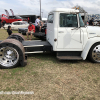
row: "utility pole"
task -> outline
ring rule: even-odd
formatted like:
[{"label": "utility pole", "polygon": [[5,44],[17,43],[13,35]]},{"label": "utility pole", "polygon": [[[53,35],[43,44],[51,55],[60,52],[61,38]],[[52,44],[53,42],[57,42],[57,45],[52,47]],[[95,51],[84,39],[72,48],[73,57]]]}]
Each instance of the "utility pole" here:
[{"label": "utility pole", "polygon": [[43,12],[41,12],[42,14],[42,19],[43,17]]},{"label": "utility pole", "polygon": [[41,17],[41,0],[40,1],[40,19]]}]

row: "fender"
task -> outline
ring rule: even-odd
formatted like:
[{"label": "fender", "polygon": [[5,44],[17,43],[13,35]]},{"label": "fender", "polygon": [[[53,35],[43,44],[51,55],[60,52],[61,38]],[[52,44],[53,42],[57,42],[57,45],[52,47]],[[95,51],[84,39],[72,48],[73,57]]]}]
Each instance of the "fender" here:
[{"label": "fender", "polygon": [[94,38],[89,38],[85,46],[81,55],[81,56],[83,59],[84,61],[86,59],[89,52],[92,46],[96,43],[100,42],[100,37],[92,37]]},{"label": "fender", "polygon": [[8,18],[8,16],[4,14],[2,14],[2,17],[4,17]]}]

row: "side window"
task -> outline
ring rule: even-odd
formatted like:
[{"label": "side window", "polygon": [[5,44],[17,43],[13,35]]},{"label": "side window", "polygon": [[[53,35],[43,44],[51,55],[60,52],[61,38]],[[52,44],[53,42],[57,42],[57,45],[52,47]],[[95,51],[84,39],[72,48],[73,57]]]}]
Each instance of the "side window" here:
[{"label": "side window", "polygon": [[53,23],[54,15],[55,14],[50,14],[48,17],[48,23]]},{"label": "side window", "polygon": [[60,27],[78,27],[77,15],[75,14],[69,14],[61,13],[60,16]]},{"label": "side window", "polygon": [[19,23],[18,21],[16,25],[20,25],[20,21]]},{"label": "side window", "polygon": [[17,25],[17,23],[13,23],[13,25]]},{"label": "side window", "polygon": [[13,23],[13,25],[20,25],[20,22],[15,22],[17,23]]},{"label": "side window", "polygon": [[23,25],[25,23],[20,23],[20,25]]},{"label": "side window", "polygon": [[85,26],[81,16],[81,14],[79,14],[79,15],[80,27],[84,27]]}]

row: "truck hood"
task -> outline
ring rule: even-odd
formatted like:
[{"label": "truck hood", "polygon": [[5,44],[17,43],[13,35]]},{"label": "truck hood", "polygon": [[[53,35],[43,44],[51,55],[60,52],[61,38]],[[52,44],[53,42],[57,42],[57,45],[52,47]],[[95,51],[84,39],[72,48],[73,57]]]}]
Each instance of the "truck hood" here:
[{"label": "truck hood", "polygon": [[100,35],[100,27],[98,26],[87,26],[88,36],[90,38],[95,37],[99,37]]}]

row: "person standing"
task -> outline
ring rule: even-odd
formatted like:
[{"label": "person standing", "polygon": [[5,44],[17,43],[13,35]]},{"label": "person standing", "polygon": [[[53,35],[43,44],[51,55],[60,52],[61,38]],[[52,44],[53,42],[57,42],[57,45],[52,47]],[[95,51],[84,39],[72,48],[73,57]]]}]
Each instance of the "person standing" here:
[{"label": "person standing", "polygon": [[87,20],[87,25],[89,25],[89,22]]},{"label": "person standing", "polygon": [[40,19],[40,17],[39,15],[35,21],[35,25],[39,30],[40,33],[41,31],[42,26],[43,28],[43,23]]},{"label": "person standing", "polygon": [[93,17],[89,22],[89,25],[94,25],[93,21]]},{"label": "person standing", "polygon": [[28,32],[26,33],[27,35],[27,39],[29,39],[29,35],[32,35],[30,37],[30,41],[32,38],[34,32],[35,34],[35,26],[31,23],[33,22],[28,23],[30,24],[28,27]]},{"label": "person standing", "polygon": [[7,30],[9,37],[12,33],[11,26],[8,26],[8,28]]}]

